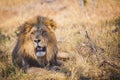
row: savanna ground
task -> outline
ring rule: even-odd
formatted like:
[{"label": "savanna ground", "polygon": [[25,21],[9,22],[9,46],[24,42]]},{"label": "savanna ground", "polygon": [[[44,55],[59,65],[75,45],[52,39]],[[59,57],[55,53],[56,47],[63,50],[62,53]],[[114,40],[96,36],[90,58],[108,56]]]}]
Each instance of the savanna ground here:
[{"label": "savanna ground", "polygon": [[[120,37],[119,33],[120,31],[120,0],[95,0],[94,4],[93,6],[91,0],[85,0],[85,4],[84,8],[81,4],[80,0],[0,0],[0,80],[120,80]],[[55,33],[57,38],[58,43],[59,51],[63,51],[69,53],[70,57],[70,59],[65,61],[63,61],[64,66],[61,66],[59,71],[49,71],[45,69],[40,69],[40,72],[36,74],[24,74],[21,70],[17,70],[12,64],[11,58],[11,54],[16,42],[16,31],[19,25],[23,24],[24,22],[33,17],[37,15],[39,15],[51,18],[57,22],[58,27]]]}]

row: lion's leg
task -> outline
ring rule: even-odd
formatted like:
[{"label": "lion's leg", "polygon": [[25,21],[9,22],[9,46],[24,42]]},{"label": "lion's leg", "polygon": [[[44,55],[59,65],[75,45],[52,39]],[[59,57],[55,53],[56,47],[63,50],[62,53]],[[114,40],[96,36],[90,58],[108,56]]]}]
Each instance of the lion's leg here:
[{"label": "lion's leg", "polygon": [[56,54],[53,61],[55,66],[59,66],[63,65],[61,61],[57,60],[57,56]]},{"label": "lion's leg", "polygon": [[47,60],[48,62],[46,67],[50,69],[51,69],[55,66],[58,67],[62,65],[62,63],[58,61],[57,60],[57,55],[55,53],[53,56],[49,56],[49,58],[47,55]]},{"label": "lion's leg", "polygon": [[49,63],[50,63],[51,66],[60,66],[62,64],[57,61],[57,58],[56,53],[51,59]]},{"label": "lion's leg", "polygon": [[42,57],[37,57],[37,61],[38,61],[40,67],[44,67],[48,65],[48,61],[46,60],[46,56]]},{"label": "lion's leg", "polygon": [[51,70],[56,70],[54,71],[60,70],[61,63],[57,61],[57,58],[55,54],[49,62],[49,67],[47,67]]},{"label": "lion's leg", "polygon": [[29,67],[29,66],[25,59],[22,57],[22,67],[25,73],[27,73],[27,71]]}]

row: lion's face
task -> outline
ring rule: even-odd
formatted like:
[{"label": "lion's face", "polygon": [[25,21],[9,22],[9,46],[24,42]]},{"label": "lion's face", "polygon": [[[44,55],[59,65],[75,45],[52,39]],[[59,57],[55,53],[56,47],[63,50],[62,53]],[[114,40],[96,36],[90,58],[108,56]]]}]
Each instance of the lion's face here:
[{"label": "lion's face", "polygon": [[[26,65],[33,66],[44,66],[48,64],[49,62],[52,66],[52,64],[56,64],[57,63],[56,61],[56,57],[58,50],[57,46],[57,42],[54,31],[55,31],[56,27],[56,23],[52,20],[48,18],[39,16],[36,17],[28,21],[21,25],[18,29],[18,35],[17,33],[18,38],[17,43],[13,51],[13,58],[12,58],[14,63],[16,63],[21,67],[26,67]],[[25,66],[24,64],[23,66],[23,62],[26,62]]]},{"label": "lion's face", "polygon": [[[54,34],[49,28],[49,27],[43,24],[40,24],[32,26],[30,30],[29,31],[28,33],[27,31],[27,34],[29,37],[29,39],[32,43],[34,47],[34,49],[36,56],[41,57],[45,56],[47,52],[47,48],[48,44],[52,43],[52,39],[53,41],[55,39]],[[29,35],[28,34],[29,33]]]},{"label": "lion's face", "polygon": [[47,29],[45,25],[37,25],[39,26],[34,26],[31,31],[30,37],[32,41],[35,48],[35,52],[37,56],[44,56],[46,54],[46,50],[48,41],[48,34],[49,36]]}]

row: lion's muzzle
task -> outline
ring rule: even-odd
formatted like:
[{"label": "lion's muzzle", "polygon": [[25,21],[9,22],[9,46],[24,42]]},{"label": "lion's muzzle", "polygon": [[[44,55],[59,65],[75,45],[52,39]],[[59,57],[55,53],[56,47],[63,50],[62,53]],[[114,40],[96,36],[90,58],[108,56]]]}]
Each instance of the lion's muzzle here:
[{"label": "lion's muzzle", "polygon": [[41,57],[45,56],[46,52],[46,47],[41,46],[40,44],[40,40],[38,39],[34,40],[34,41],[36,45],[35,46],[35,52],[37,57]]},{"label": "lion's muzzle", "polygon": [[45,56],[46,52],[46,47],[37,46],[36,49],[36,54],[38,57],[42,57]]}]

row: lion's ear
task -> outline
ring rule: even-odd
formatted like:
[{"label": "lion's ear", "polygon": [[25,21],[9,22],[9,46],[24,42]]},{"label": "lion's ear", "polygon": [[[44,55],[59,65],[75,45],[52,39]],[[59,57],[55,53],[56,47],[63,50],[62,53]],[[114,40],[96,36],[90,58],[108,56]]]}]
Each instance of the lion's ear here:
[{"label": "lion's ear", "polygon": [[31,30],[32,26],[30,24],[26,23],[25,22],[24,28],[25,26],[25,33],[29,32]]},{"label": "lion's ear", "polygon": [[16,33],[18,34],[18,35],[22,33],[26,33],[30,31],[32,27],[30,24],[26,23],[18,27],[18,29]]},{"label": "lion's ear", "polygon": [[56,22],[52,20],[46,20],[45,24],[49,27],[48,28],[52,30],[53,31],[55,31],[57,27]]}]

